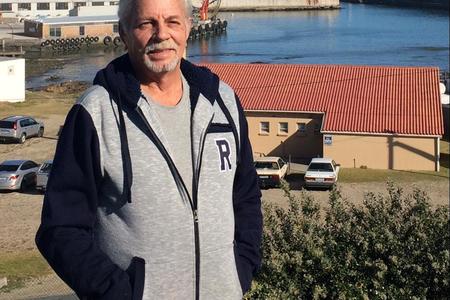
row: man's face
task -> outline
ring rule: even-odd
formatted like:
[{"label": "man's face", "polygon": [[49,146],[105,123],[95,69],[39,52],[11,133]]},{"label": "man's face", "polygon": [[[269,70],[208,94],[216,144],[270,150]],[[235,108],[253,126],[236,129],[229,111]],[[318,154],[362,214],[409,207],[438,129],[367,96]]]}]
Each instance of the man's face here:
[{"label": "man's face", "polygon": [[138,72],[143,72],[155,75],[176,70],[185,50],[190,29],[190,22],[186,15],[185,8],[183,0],[136,0],[136,4],[135,11],[132,15],[129,21],[129,25],[121,35],[127,47],[130,58]]}]

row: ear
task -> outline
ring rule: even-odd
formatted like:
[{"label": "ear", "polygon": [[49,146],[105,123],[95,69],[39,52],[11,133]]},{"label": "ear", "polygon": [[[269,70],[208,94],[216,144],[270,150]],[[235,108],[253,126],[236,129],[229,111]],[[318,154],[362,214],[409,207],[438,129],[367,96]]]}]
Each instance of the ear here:
[{"label": "ear", "polygon": [[124,44],[124,49],[127,50],[128,48],[127,41],[128,41],[127,39],[128,37],[124,28],[122,24],[121,23],[120,21],[119,24],[119,34],[121,39]]}]

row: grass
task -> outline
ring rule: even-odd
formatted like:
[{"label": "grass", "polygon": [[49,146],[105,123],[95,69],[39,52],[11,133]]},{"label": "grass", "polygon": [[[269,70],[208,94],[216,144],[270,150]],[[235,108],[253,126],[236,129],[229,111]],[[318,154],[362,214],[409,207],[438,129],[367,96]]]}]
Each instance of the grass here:
[{"label": "grass", "polygon": [[387,180],[391,180],[395,182],[409,182],[433,180],[442,180],[449,181],[449,141],[441,140],[440,145],[441,149],[440,166],[440,172],[426,171],[411,171],[389,170],[364,169],[352,168],[342,168],[339,175],[339,182],[386,182]]},{"label": "grass", "polygon": [[26,251],[28,252],[12,253],[2,253],[0,260],[0,278],[6,277],[8,281],[8,285],[0,289],[0,292],[7,292],[24,286],[26,280],[50,274],[51,270],[48,264],[42,256],[36,251]]},{"label": "grass", "polygon": [[14,103],[0,103],[0,118],[2,118],[11,115],[31,115],[35,117],[45,119],[48,114],[66,115],[69,110],[74,103],[79,94],[60,94],[52,92],[38,91],[26,91],[26,101]]}]

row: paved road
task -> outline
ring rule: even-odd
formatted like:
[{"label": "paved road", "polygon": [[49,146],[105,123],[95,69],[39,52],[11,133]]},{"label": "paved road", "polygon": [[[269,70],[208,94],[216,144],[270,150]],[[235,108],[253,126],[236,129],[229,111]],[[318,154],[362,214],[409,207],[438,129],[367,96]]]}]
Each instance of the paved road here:
[{"label": "paved road", "polygon": [[2,49],[3,41],[6,46],[11,45],[28,45],[31,43],[39,43],[39,39],[33,37],[23,36],[24,31],[24,27],[23,23],[19,23],[7,24],[5,23],[1,24],[0,22],[0,52]]},{"label": "paved road", "polygon": [[307,164],[291,163],[290,164],[290,169],[289,174],[305,174],[308,166]]}]

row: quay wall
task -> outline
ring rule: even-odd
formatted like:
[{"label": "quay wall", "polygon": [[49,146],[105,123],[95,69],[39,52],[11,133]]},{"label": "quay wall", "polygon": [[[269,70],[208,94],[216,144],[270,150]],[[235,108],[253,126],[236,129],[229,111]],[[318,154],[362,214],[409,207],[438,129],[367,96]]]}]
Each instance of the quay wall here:
[{"label": "quay wall", "polygon": [[253,11],[276,10],[290,10],[313,9],[320,9],[339,8],[340,0],[221,0],[220,11]]},{"label": "quay wall", "polygon": [[341,0],[342,2],[346,2],[364,4],[371,4],[384,5],[402,7],[430,8],[433,9],[444,9],[448,10],[450,6],[450,0]]}]

